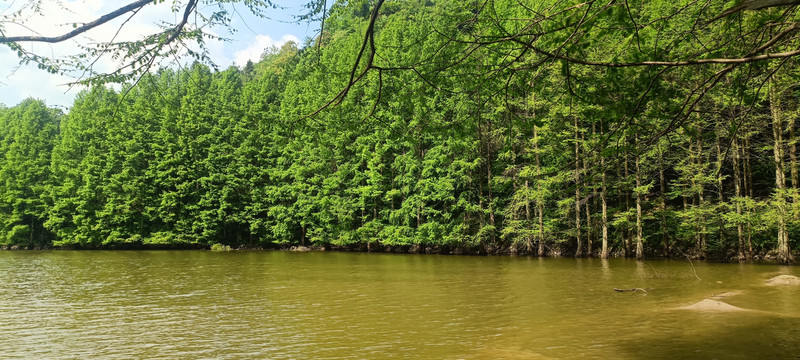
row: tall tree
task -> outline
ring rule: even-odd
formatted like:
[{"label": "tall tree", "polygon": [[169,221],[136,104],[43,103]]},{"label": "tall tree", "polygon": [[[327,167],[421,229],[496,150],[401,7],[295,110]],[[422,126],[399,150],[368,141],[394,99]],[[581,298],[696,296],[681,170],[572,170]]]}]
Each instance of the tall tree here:
[{"label": "tall tree", "polygon": [[52,240],[52,234],[43,227],[48,209],[47,194],[51,185],[50,166],[52,151],[58,137],[61,112],[46,107],[42,101],[27,99],[16,106],[0,111],[0,194],[0,245],[7,246],[41,247],[48,246]]}]

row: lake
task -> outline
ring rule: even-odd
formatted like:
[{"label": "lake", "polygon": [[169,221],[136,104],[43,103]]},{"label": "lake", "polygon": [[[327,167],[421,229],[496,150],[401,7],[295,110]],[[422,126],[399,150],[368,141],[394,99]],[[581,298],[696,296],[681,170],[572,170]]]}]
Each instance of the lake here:
[{"label": "lake", "polygon": [[[800,275],[798,268],[748,264],[721,264],[681,261],[656,261],[456,256],[322,252],[299,253],[272,251],[234,252],[182,251],[0,251],[0,353],[2,358],[213,359],[668,359],[684,358],[705,359],[800,358],[800,286],[765,286],[766,280],[780,274]],[[707,299],[718,300],[747,311],[697,311],[680,308]],[[617,293],[614,289],[644,289]]]}]

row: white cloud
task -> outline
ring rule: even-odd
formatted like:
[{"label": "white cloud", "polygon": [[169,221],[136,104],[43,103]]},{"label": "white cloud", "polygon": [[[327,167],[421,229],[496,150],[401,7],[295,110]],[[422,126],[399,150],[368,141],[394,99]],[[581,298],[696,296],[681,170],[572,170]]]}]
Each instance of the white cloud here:
[{"label": "white cloud", "polygon": [[251,44],[244,49],[234,52],[234,63],[238,66],[244,66],[248,60],[255,62],[259,61],[265,49],[268,49],[274,47],[280,47],[286,43],[292,41],[299,44],[300,40],[296,36],[289,34],[282,36],[280,40],[276,40],[269,36],[265,35],[258,35]]}]

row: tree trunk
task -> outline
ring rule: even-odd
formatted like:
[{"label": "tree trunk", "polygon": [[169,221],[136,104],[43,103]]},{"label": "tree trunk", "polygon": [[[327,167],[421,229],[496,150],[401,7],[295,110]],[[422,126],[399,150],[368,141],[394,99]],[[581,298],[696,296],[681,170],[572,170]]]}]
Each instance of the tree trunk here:
[{"label": "tree trunk", "polygon": [[487,186],[488,198],[489,218],[489,222],[492,227],[491,240],[491,246],[493,251],[497,251],[497,246],[495,226],[495,217],[493,207],[493,192],[492,185],[491,158],[491,152],[489,148],[490,145],[487,142],[487,165],[486,169],[487,173]]},{"label": "tree trunk", "polygon": [[[530,198],[529,200],[530,193],[529,180],[525,179],[525,194],[526,192],[525,201],[525,205],[526,225],[528,226],[529,232],[533,227],[531,221]],[[528,255],[532,254],[533,250],[532,237],[530,233],[526,234],[526,252]]]},{"label": "tree trunk", "polygon": [[746,133],[744,138],[745,144],[743,151],[745,162],[744,166],[745,170],[744,176],[745,184],[745,194],[748,194],[750,198],[754,198],[753,181],[753,177],[751,164],[750,149],[750,136]]},{"label": "tree trunk", "polygon": [[796,189],[800,188],[800,174],[798,174],[797,148],[796,144],[795,133],[795,126],[796,116],[789,116],[788,124],[789,146],[790,168],[792,189]]},{"label": "tree trunk", "polygon": [[[637,233],[636,244],[636,256],[637,260],[644,260],[643,241],[642,216],[642,195],[640,191],[641,184],[640,161],[640,156],[638,152],[635,155],[635,173],[636,189],[635,193],[636,199],[636,229]],[[638,148],[638,134],[635,137],[635,143]]]},{"label": "tree trunk", "polygon": [[[716,138],[716,150],[717,154],[716,169],[717,177],[716,175],[718,194],[718,202],[720,205],[724,204],[724,193],[723,170],[724,157],[725,155],[722,150],[722,146],[721,144],[722,140],[718,130],[716,133],[715,140]],[[726,242],[724,238],[724,225],[722,217],[716,215],[716,219],[718,223],[718,227],[717,236],[720,243]]]},{"label": "tree trunk", "polygon": [[[602,237],[602,242],[601,259],[607,259],[609,255],[608,242],[608,228],[607,205],[607,186],[606,179],[605,158],[601,152],[600,156],[601,186],[601,209],[602,213],[601,217]],[[603,135],[602,126],[601,128],[601,136]]]},{"label": "tree trunk", "polygon": [[[749,198],[752,198],[752,191],[748,191],[748,184],[751,183],[747,180],[749,175],[752,179],[752,174],[748,175],[749,169],[749,155],[748,151],[747,146],[749,146],[749,142],[747,133],[745,133],[744,140],[744,144],[741,155],[745,160],[742,165],[743,174],[742,175],[743,190],[742,195]],[[754,254],[752,246],[752,230],[751,232],[752,226],[748,216],[746,227],[747,237],[747,255],[746,253],[747,260],[752,260]]]},{"label": "tree trunk", "polygon": [[[538,230],[539,235],[538,238],[538,248],[537,255],[541,257],[545,255],[544,239],[543,216],[544,199],[541,193],[541,186],[540,181],[537,181],[538,196],[537,201],[537,212],[539,229]],[[536,126],[534,126],[534,149],[537,174],[541,174],[541,166],[538,141],[538,130]]]},{"label": "tree trunk", "polygon": [[[621,191],[623,191],[625,195],[625,213],[631,208],[630,202],[631,198],[631,194],[627,186],[629,175],[628,153],[626,149],[624,156],[624,179],[623,184],[625,184]],[[626,225],[623,231],[623,254],[625,258],[629,257],[630,241],[630,228],[631,227],[627,226],[627,220]],[[627,142],[627,141],[623,136],[623,142]]]},{"label": "tree trunk", "polygon": [[737,218],[738,253],[738,257],[740,261],[745,260],[745,237],[742,219],[743,211],[742,213],[741,198],[742,195],[741,190],[741,178],[739,166],[740,161],[739,157],[738,140],[734,139],[733,144],[733,153],[734,187],[734,193],[736,198],[735,203]]},{"label": "tree trunk", "polygon": [[306,227],[307,226],[303,225],[300,227],[302,228],[301,233],[301,246],[305,247],[306,231]]},{"label": "tree trunk", "polygon": [[574,174],[575,186],[575,210],[576,232],[576,237],[577,249],[575,254],[576,258],[582,256],[581,224],[580,191],[581,184],[580,173],[580,153],[579,134],[578,121],[577,116],[574,119],[575,135],[574,139],[575,143],[575,170]]},{"label": "tree trunk", "polygon": [[670,256],[670,251],[669,238],[667,232],[666,203],[666,184],[664,168],[663,157],[663,151],[659,150],[659,169],[660,191],[660,201],[661,223],[662,241],[664,254],[668,259]]},{"label": "tree trunk", "polygon": [[716,176],[718,191],[718,199],[720,204],[724,203],[723,176],[722,169],[723,171],[723,157],[724,155],[722,151],[721,142],[722,141],[720,136],[717,132],[716,137],[716,141],[717,163],[716,161],[717,169],[717,178]]},{"label": "tree trunk", "polygon": [[[587,193],[587,198],[585,202],[585,215],[587,227],[586,231],[587,241],[586,255],[590,257],[592,256],[592,247],[593,249],[592,238],[593,226],[591,218],[590,203]],[[588,174],[588,163],[589,159],[586,153],[584,153],[583,160],[583,187],[588,191],[588,187],[586,181]],[[581,136],[583,142],[585,143],[585,136]],[[594,125],[593,127],[593,134],[594,132]],[[596,189],[595,192],[596,195]]]},{"label": "tree trunk", "polygon": [[29,243],[30,245],[29,246],[33,248],[34,246],[34,242],[35,222],[35,216],[31,215],[31,221],[29,226],[30,228]]},{"label": "tree trunk", "polygon": [[785,180],[783,146],[783,116],[781,107],[780,96],[777,90],[773,79],[770,84],[769,92],[770,102],[770,107],[773,123],[773,128],[774,144],[773,149],[776,177],[776,192],[778,207],[778,263],[787,265],[790,261],[790,256],[788,244],[788,237],[786,221],[787,213],[784,201]]},{"label": "tree trunk", "polygon": [[539,235],[538,248],[537,255],[541,257],[545,255],[545,241],[544,237],[543,214],[543,205],[541,202],[537,204],[537,212],[539,227]]},{"label": "tree trunk", "polygon": [[[703,259],[707,258],[706,249],[707,251],[707,226],[705,217],[703,213],[705,205],[704,196],[704,184],[700,182],[698,193],[698,208],[700,209],[699,222],[699,230],[697,238],[698,254]],[[696,140],[697,156],[697,170],[702,173],[702,170],[704,165],[703,149],[701,137],[702,131],[702,127],[698,126],[698,135]]]}]

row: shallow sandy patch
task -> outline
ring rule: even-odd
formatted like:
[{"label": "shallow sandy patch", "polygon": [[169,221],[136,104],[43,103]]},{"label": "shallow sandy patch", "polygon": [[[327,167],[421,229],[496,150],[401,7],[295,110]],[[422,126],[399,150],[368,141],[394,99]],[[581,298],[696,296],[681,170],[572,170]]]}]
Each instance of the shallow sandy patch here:
[{"label": "shallow sandy patch", "polygon": [[754,311],[734,306],[723,302],[718,300],[709,299],[705,299],[701,301],[691,305],[680,307],[679,309],[699,311],[727,312],[750,311]]},{"label": "shallow sandy patch", "polygon": [[740,295],[743,293],[741,290],[733,290],[735,291],[730,291],[712,295],[711,298],[723,298],[735,296]]},{"label": "shallow sandy patch", "polygon": [[778,275],[766,281],[766,285],[771,286],[781,286],[785,285],[796,286],[800,286],[800,277],[795,276],[791,275]]}]

